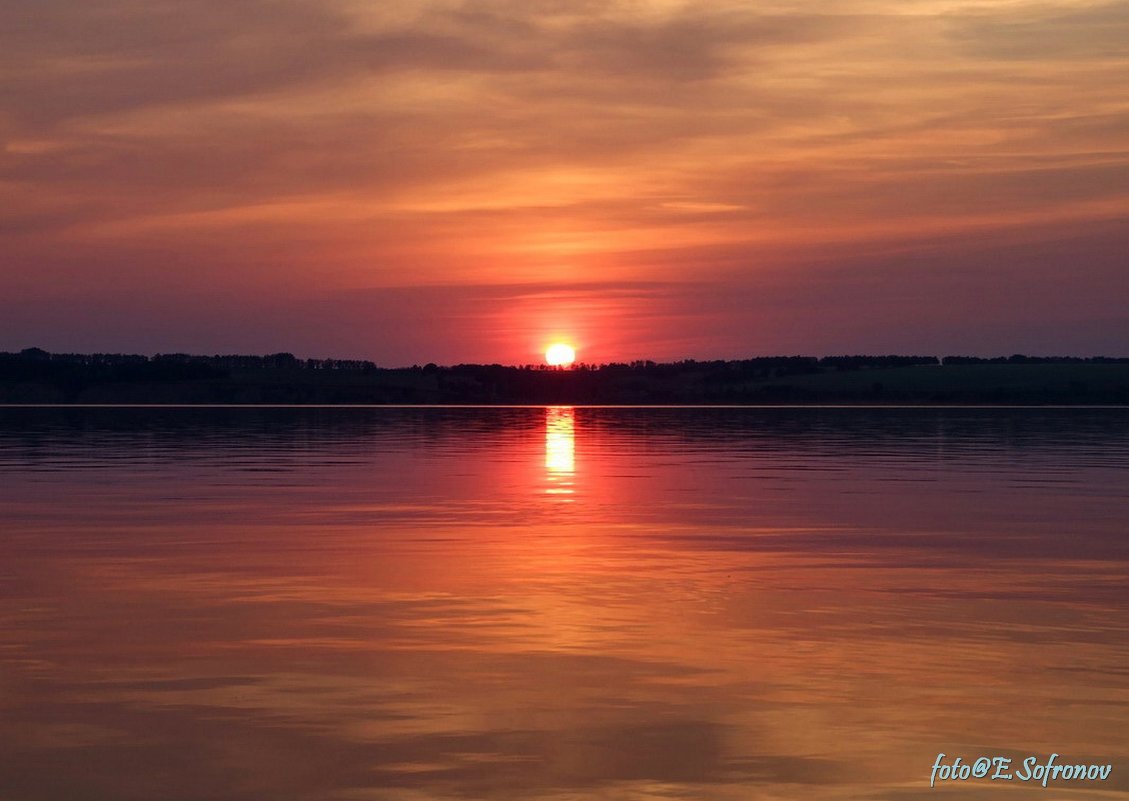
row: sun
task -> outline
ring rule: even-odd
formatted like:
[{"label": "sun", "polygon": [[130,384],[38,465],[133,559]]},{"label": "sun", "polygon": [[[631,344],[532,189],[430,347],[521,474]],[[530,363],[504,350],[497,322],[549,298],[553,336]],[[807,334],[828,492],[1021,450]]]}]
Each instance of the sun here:
[{"label": "sun", "polygon": [[568,345],[561,343],[557,343],[549,346],[545,353],[545,358],[548,365],[553,366],[566,367],[571,365],[575,361],[576,355],[574,348]]}]

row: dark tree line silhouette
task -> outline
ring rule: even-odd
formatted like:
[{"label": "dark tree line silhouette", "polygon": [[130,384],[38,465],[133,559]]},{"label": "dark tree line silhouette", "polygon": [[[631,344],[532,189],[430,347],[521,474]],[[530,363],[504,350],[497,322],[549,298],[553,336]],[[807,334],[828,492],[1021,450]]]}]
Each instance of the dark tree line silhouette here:
[{"label": "dark tree line silhouette", "polygon": [[118,367],[124,365],[158,364],[163,365],[201,365],[222,370],[340,370],[364,372],[377,370],[376,365],[372,361],[349,359],[299,359],[289,353],[278,353],[266,355],[194,355],[181,353],[159,354],[153,356],[103,353],[83,354],[69,353],[53,354],[39,348],[29,348],[16,353],[0,353],[0,363],[11,363],[20,362],[72,364],[88,366]]},{"label": "dark tree line silhouette", "polygon": [[1006,357],[995,357],[949,356],[943,357],[943,363],[948,365],[967,364],[1121,364],[1129,363],[1129,357],[1078,357],[1062,356],[1042,357],[1017,354]]},{"label": "dark tree line silhouette", "polygon": [[664,363],[646,360],[600,364],[579,363],[567,369],[539,365],[463,364],[381,368],[371,361],[347,359],[300,359],[287,352],[266,355],[116,354],[53,354],[36,347],[13,353],[0,353],[0,403],[709,403],[923,402],[928,403],[1129,403],[1129,367],[1129,358],[916,356],[896,355],[777,356],[732,360],[686,360]]}]

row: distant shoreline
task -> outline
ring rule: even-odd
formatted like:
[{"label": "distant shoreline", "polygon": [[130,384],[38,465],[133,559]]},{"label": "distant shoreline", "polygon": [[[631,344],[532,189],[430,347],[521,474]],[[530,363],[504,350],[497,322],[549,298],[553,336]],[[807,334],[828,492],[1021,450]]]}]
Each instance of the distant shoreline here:
[{"label": "distant shoreline", "polygon": [[1129,404],[873,404],[661,404],[554,404],[550,403],[530,404],[479,404],[475,403],[455,404],[370,404],[354,403],[320,404],[234,403],[128,403],[112,404],[66,403],[48,404],[0,403],[0,409],[25,410],[114,409],[171,410],[198,409],[229,410],[253,409],[280,410],[376,410],[380,409],[397,410],[461,409],[472,410],[542,409],[560,407],[579,409],[672,410],[946,410],[1129,410]]},{"label": "distant shoreline", "polygon": [[1017,356],[991,360],[953,357],[883,356],[804,357],[763,357],[734,361],[617,364],[556,369],[530,366],[471,365],[380,368],[366,361],[300,360],[288,354],[213,357],[52,354],[33,349],[16,354],[0,353],[0,405],[9,407],[54,406],[308,406],[612,406],[793,408],[798,407],[1129,407],[1129,358],[1054,359]]}]

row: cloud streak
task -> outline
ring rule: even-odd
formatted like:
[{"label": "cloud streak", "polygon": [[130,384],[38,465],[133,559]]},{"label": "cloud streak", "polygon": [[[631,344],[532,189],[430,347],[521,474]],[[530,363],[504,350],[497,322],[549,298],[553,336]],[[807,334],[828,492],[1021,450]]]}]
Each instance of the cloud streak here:
[{"label": "cloud streak", "polygon": [[[709,304],[700,293],[671,294],[658,324],[650,306],[622,305],[621,282],[696,282],[721,299],[754,293],[767,277],[787,272],[798,298],[825,275],[830,252],[863,285],[892,287],[859,299],[858,315],[882,316],[904,287],[906,270],[873,267],[871,254],[898,254],[908,263],[937,251],[959,252],[970,235],[983,244],[974,258],[988,274],[1017,270],[1001,253],[1014,246],[1045,247],[1049,231],[1087,259],[1050,247],[1080,285],[1097,287],[1111,278],[1095,265],[1127,244],[1115,232],[1129,205],[1129,111],[1119,88],[1129,83],[1129,15],[1122,3],[865,2],[717,3],[410,2],[387,8],[346,0],[185,1],[181,2],[13,0],[0,6],[0,192],[15,200],[0,207],[0,311],[37,307],[44,320],[8,331],[14,348],[49,330],[79,350],[91,329],[52,311],[65,297],[98,296],[104,286],[128,286],[143,297],[236,295],[261,311],[261,325],[232,320],[232,349],[276,334],[268,308],[285,308],[308,287],[347,294],[407,285],[462,287],[466,304],[484,287],[551,283],[566,295],[497,302],[496,336],[464,337],[447,306],[415,312],[422,333],[396,351],[362,336],[358,346],[403,361],[430,360],[440,350],[457,360],[510,360],[538,345],[536,318],[565,320],[569,288],[606,282],[611,312],[584,332],[611,358],[656,324],[655,349],[696,348],[702,356],[750,347],[746,334],[732,340],[693,311]],[[1094,317],[1110,321],[1077,346],[1106,351],[1125,340],[1110,293],[1095,292]],[[334,344],[316,332],[336,323],[314,316],[296,350]],[[1030,292],[1047,301],[1059,290],[1049,273],[1030,270]],[[122,340],[155,336],[143,314],[115,335]],[[195,332],[187,317],[166,338],[192,350]],[[927,343],[910,316],[889,337],[893,351],[903,335]],[[941,282],[941,305],[980,284]],[[1013,325],[1043,343],[1047,317]],[[1084,321],[1078,310],[1056,324],[1064,337]]]}]

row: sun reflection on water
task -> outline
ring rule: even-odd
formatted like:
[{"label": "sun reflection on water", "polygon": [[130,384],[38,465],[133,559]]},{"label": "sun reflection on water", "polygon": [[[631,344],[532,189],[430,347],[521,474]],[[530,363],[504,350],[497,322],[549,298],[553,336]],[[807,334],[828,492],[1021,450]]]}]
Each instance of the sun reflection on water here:
[{"label": "sun reflection on water", "polygon": [[[981,742],[1026,755],[1123,753],[1129,606],[1123,506],[1129,468],[1129,415],[1122,410],[622,409],[559,406],[507,408],[0,410],[0,786],[6,799],[296,798],[446,801],[458,793],[484,801],[647,798],[671,801],[931,799],[928,768],[941,750],[975,760]],[[1049,797],[1097,799],[1097,785]],[[1063,562],[1064,529],[1071,530],[1069,561]]]},{"label": "sun reflection on water", "polygon": [[557,406],[546,408],[546,433],[545,456],[546,477],[550,485],[545,491],[549,494],[570,494],[574,492],[572,478],[575,472],[575,428],[573,407],[564,407]]}]

